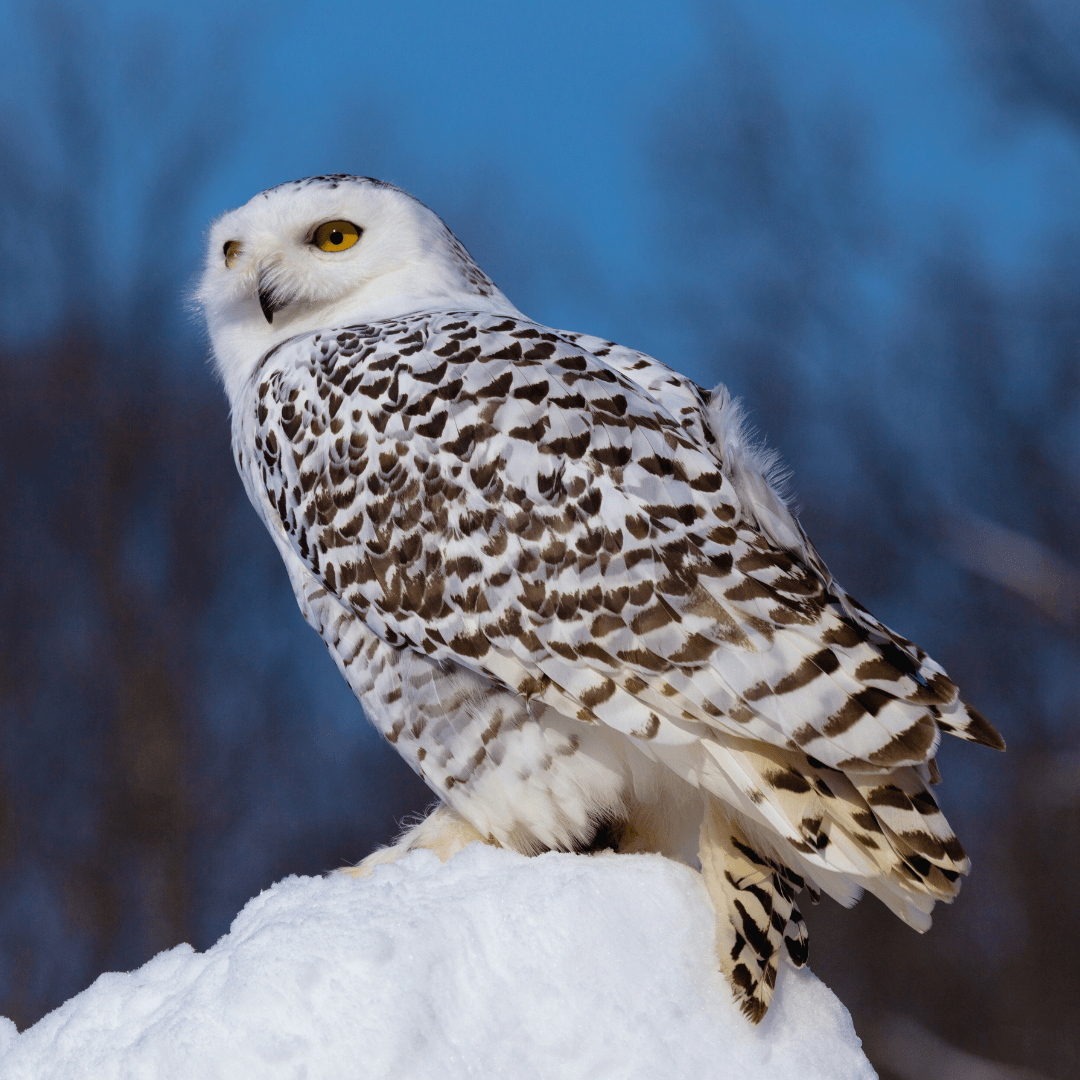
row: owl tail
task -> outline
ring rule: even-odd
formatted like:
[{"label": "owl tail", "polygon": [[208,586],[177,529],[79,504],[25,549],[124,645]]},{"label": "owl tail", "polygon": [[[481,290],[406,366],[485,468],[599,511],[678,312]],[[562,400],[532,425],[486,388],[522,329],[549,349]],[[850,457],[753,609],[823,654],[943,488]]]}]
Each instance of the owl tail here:
[{"label": "owl tail", "polygon": [[717,914],[717,947],[721,969],[728,979],[742,1012],[755,1024],[763,1018],[770,1003],[782,955],[796,967],[802,967],[808,956],[808,931],[794,899],[805,883],[790,871],[767,862],[751,848],[744,835],[717,800],[706,795],[706,810],[701,828],[699,853],[703,878]]}]

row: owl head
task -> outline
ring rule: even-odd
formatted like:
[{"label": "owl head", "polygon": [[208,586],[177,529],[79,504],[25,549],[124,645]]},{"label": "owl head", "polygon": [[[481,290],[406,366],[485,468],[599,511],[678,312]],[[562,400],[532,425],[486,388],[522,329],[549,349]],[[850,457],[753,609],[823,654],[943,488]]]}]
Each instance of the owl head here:
[{"label": "owl head", "polygon": [[230,397],[268,349],[291,337],[333,327],[400,316],[417,311],[460,309],[520,315],[475,262],[438,216],[413,197],[390,184],[364,177],[333,175],[295,181],[259,193],[245,205],[222,215],[210,227],[205,267],[194,298],[205,315],[217,365]]}]

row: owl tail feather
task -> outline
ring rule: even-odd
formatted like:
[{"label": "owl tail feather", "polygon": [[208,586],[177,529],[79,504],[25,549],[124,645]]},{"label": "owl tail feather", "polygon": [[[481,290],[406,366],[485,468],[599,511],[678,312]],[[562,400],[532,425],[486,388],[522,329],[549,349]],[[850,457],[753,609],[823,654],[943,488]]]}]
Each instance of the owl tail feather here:
[{"label": "owl tail feather", "polygon": [[703,878],[717,914],[717,948],[721,969],[727,978],[742,1012],[755,1025],[764,1017],[771,1001],[781,955],[798,968],[805,963],[808,951],[808,932],[794,899],[804,883],[795,874],[762,858],[748,843],[746,837],[717,800],[707,795],[705,813],[701,828],[699,853]]}]

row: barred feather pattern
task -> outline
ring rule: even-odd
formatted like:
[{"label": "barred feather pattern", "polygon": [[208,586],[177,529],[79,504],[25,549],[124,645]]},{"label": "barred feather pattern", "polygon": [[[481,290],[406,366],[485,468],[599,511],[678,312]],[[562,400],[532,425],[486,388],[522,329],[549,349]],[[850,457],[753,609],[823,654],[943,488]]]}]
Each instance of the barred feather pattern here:
[{"label": "barred feather pattern", "polygon": [[524,851],[587,850],[610,837],[622,849],[680,853],[679,824],[693,819],[704,880],[717,910],[719,960],[745,1013],[756,1023],[769,1005],[779,955],[804,963],[808,940],[794,897],[805,886],[851,904],[867,888],[918,930],[926,929],[934,902],[953,898],[969,863],[929,790],[940,731],[1000,748],[1002,740],[926,653],[888,629],[839,588],[776,488],[772,461],[753,444],[725,388],[709,393],[649,357],[596,338],[553,330],[521,318],[467,310],[428,312],[304,335],[271,348],[233,402],[234,454],[246,488],[286,561],[299,604],[379,730],[443,799],[490,841]]},{"label": "barred feather pattern", "polygon": [[769,1005],[781,957],[796,967],[803,967],[808,955],[808,934],[794,897],[806,883],[784,866],[769,861],[752,848],[743,833],[718,801],[707,798],[700,839],[700,858],[705,882],[719,916],[717,949],[721,966],[736,991],[743,1013],[756,1024],[763,1017]]}]

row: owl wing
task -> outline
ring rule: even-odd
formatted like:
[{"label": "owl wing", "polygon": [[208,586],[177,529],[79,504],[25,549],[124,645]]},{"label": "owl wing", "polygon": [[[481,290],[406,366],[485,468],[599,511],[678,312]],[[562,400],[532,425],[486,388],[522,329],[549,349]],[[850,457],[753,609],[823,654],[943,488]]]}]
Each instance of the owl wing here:
[{"label": "owl wing", "polygon": [[[798,750],[835,769],[882,771],[924,763],[935,751],[939,727],[994,746],[997,732],[961,703],[950,680],[877,623],[855,617],[808,551],[780,547],[759,524],[710,433],[707,409],[678,417],[662,398],[570,337],[518,319],[468,313],[435,313],[323,333],[286,343],[265,357],[249,388],[237,442],[238,463],[254,501],[315,575],[385,641],[471,668],[582,720],[603,722],[646,746],[685,747],[717,733]],[[678,386],[681,408],[701,399]]]},{"label": "owl wing", "polygon": [[656,399],[698,446],[707,447],[720,460],[722,469],[737,493],[740,518],[751,523],[780,550],[790,553],[819,578],[826,596],[838,605],[844,616],[866,631],[868,639],[893,655],[899,649],[898,668],[910,670],[913,664],[917,680],[923,683],[933,681],[941,706],[936,726],[961,738],[1004,750],[1004,741],[984,717],[965,703],[958,703],[956,689],[942,668],[917,645],[888,628],[839,585],[788,506],[783,493],[790,474],[777,454],[755,436],[737,399],[733,400],[723,383],[710,392],[648,355],[604,339],[576,333],[560,332],[561,336],[605,362]]}]

